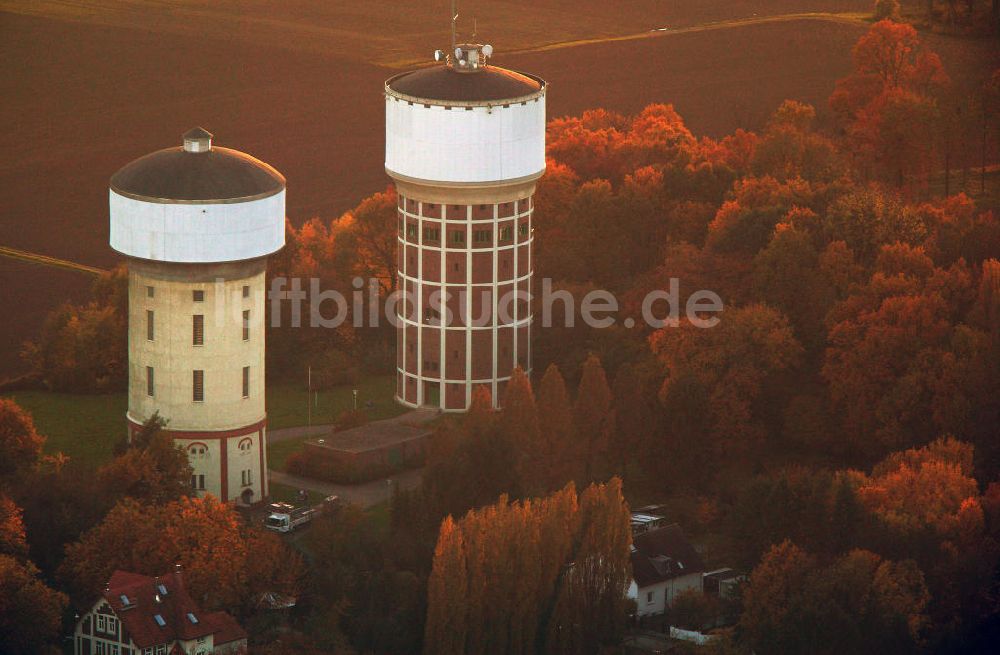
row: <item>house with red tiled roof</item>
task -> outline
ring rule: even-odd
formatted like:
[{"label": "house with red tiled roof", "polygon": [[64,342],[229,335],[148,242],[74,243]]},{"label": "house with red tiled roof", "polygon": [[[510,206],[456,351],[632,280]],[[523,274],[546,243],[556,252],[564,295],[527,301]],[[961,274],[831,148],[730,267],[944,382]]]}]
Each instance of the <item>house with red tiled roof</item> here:
[{"label": "house with red tiled roof", "polygon": [[231,655],[247,653],[247,633],[232,616],[224,612],[203,613],[186,591],[180,566],[173,572],[162,576],[152,577],[124,571],[115,571],[100,598],[77,621],[74,636],[74,655]]}]

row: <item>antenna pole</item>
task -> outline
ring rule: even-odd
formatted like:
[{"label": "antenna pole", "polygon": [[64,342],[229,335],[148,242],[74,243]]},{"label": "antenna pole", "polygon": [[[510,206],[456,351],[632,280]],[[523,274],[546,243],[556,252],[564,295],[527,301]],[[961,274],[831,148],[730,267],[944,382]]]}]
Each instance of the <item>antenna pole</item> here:
[{"label": "antenna pole", "polygon": [[452,16],[451,21],[451,52],[453,53],[457,44],[457,21],[458,17],[457,0],[452,0],[451,5],[452,9],[451,12]]}]

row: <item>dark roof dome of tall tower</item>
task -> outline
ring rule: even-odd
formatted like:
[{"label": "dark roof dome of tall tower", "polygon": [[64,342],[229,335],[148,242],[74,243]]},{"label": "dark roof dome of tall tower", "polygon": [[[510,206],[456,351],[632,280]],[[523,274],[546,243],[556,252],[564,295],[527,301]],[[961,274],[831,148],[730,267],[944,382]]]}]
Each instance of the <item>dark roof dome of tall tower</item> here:
[{"label": "dark roof dome of tall tower", "polygon": [[487,64],[487,59],[492,53],[492,47],[475,44],[465,44],[457,48],[454,59],[449,56],[447,63],[416,70],[398,75],[388,80],[387,87],[393,92],[414,98],[446,102],[484,102],[510,100],[533,95],[542,90],[544,82],[538,78],[521,73]]},{"label": "dark roof dome of tall tower", "polygon": [[155,202],[230,202],[265,197],[281,192],[285,187],[285,179],[279,172],[269,165],[243,152],[211,145],[212,135],[201,127],[187,131],[183,136],[183,145],[157,151],[130,162],[115,173],[110,180],[110,188],[120,195]]}]

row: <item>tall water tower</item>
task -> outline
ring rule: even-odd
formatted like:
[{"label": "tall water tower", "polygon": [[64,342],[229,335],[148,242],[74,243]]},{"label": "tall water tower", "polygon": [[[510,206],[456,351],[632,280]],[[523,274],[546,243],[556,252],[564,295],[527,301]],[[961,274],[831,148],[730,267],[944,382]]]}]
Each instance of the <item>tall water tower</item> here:
[{"label": "tall water tower", "polygon": [[466,411],[475,386],[486,385],[496,406],[516,365],[530,372],[531,305],[526,298],[532,283],[532,222],[534,186],[545,170],[546,83],[541,78],[490,65],[491,45],[453,43],[451,53],[435,52],[436,65],[394,76],[385,83],[386,121],[385,169],[394,181],[398,196],[398,288],[409,293],[414,302],[398,307],[400,326],[397,330],[397,401],[408,406],[432,406],[447,411]]},{"label": "tall water tower", "polygon": [[265,270],[267,257],[284,247],[285,179],[274,168],[242,152],[212,145],[212,135],[199,127],[184,134],[182,146],[160,150],[133,161],[114,174],[110,183],[110,245],[129,259],[129,387],[127,421],[132,435],[156,412],[167,421],[167,430],[187,452],[193,468],[192,486],[201,495],[210,492],[222,500],[250,505],[268,496],[265,395]]}]

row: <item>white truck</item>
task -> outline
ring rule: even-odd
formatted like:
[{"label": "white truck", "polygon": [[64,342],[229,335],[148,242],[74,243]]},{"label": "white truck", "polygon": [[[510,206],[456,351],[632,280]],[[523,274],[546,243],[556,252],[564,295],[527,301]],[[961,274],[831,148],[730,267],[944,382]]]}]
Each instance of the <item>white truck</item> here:
[{"label": "white truck", "polygon": [[267,529],[283,533],[289,533],[311,521],[319,515],[319,510],[311,507],[295,507],[287,503],[272,503],[269,508],[269,513],[264,522]]},{"label": "white truck", "polygon": [[[285,502],[279,502],[271,503],[268,507],[268,514],[264,521],[265,526],[267,529],[283,533],[289,533],[306,524],[325,512],[336,512],[342,505],[339,496],[327,496],[320,504],[313,507],[305,506],[297,507]],[[309,497],[303,493],[305,498]]]}]

